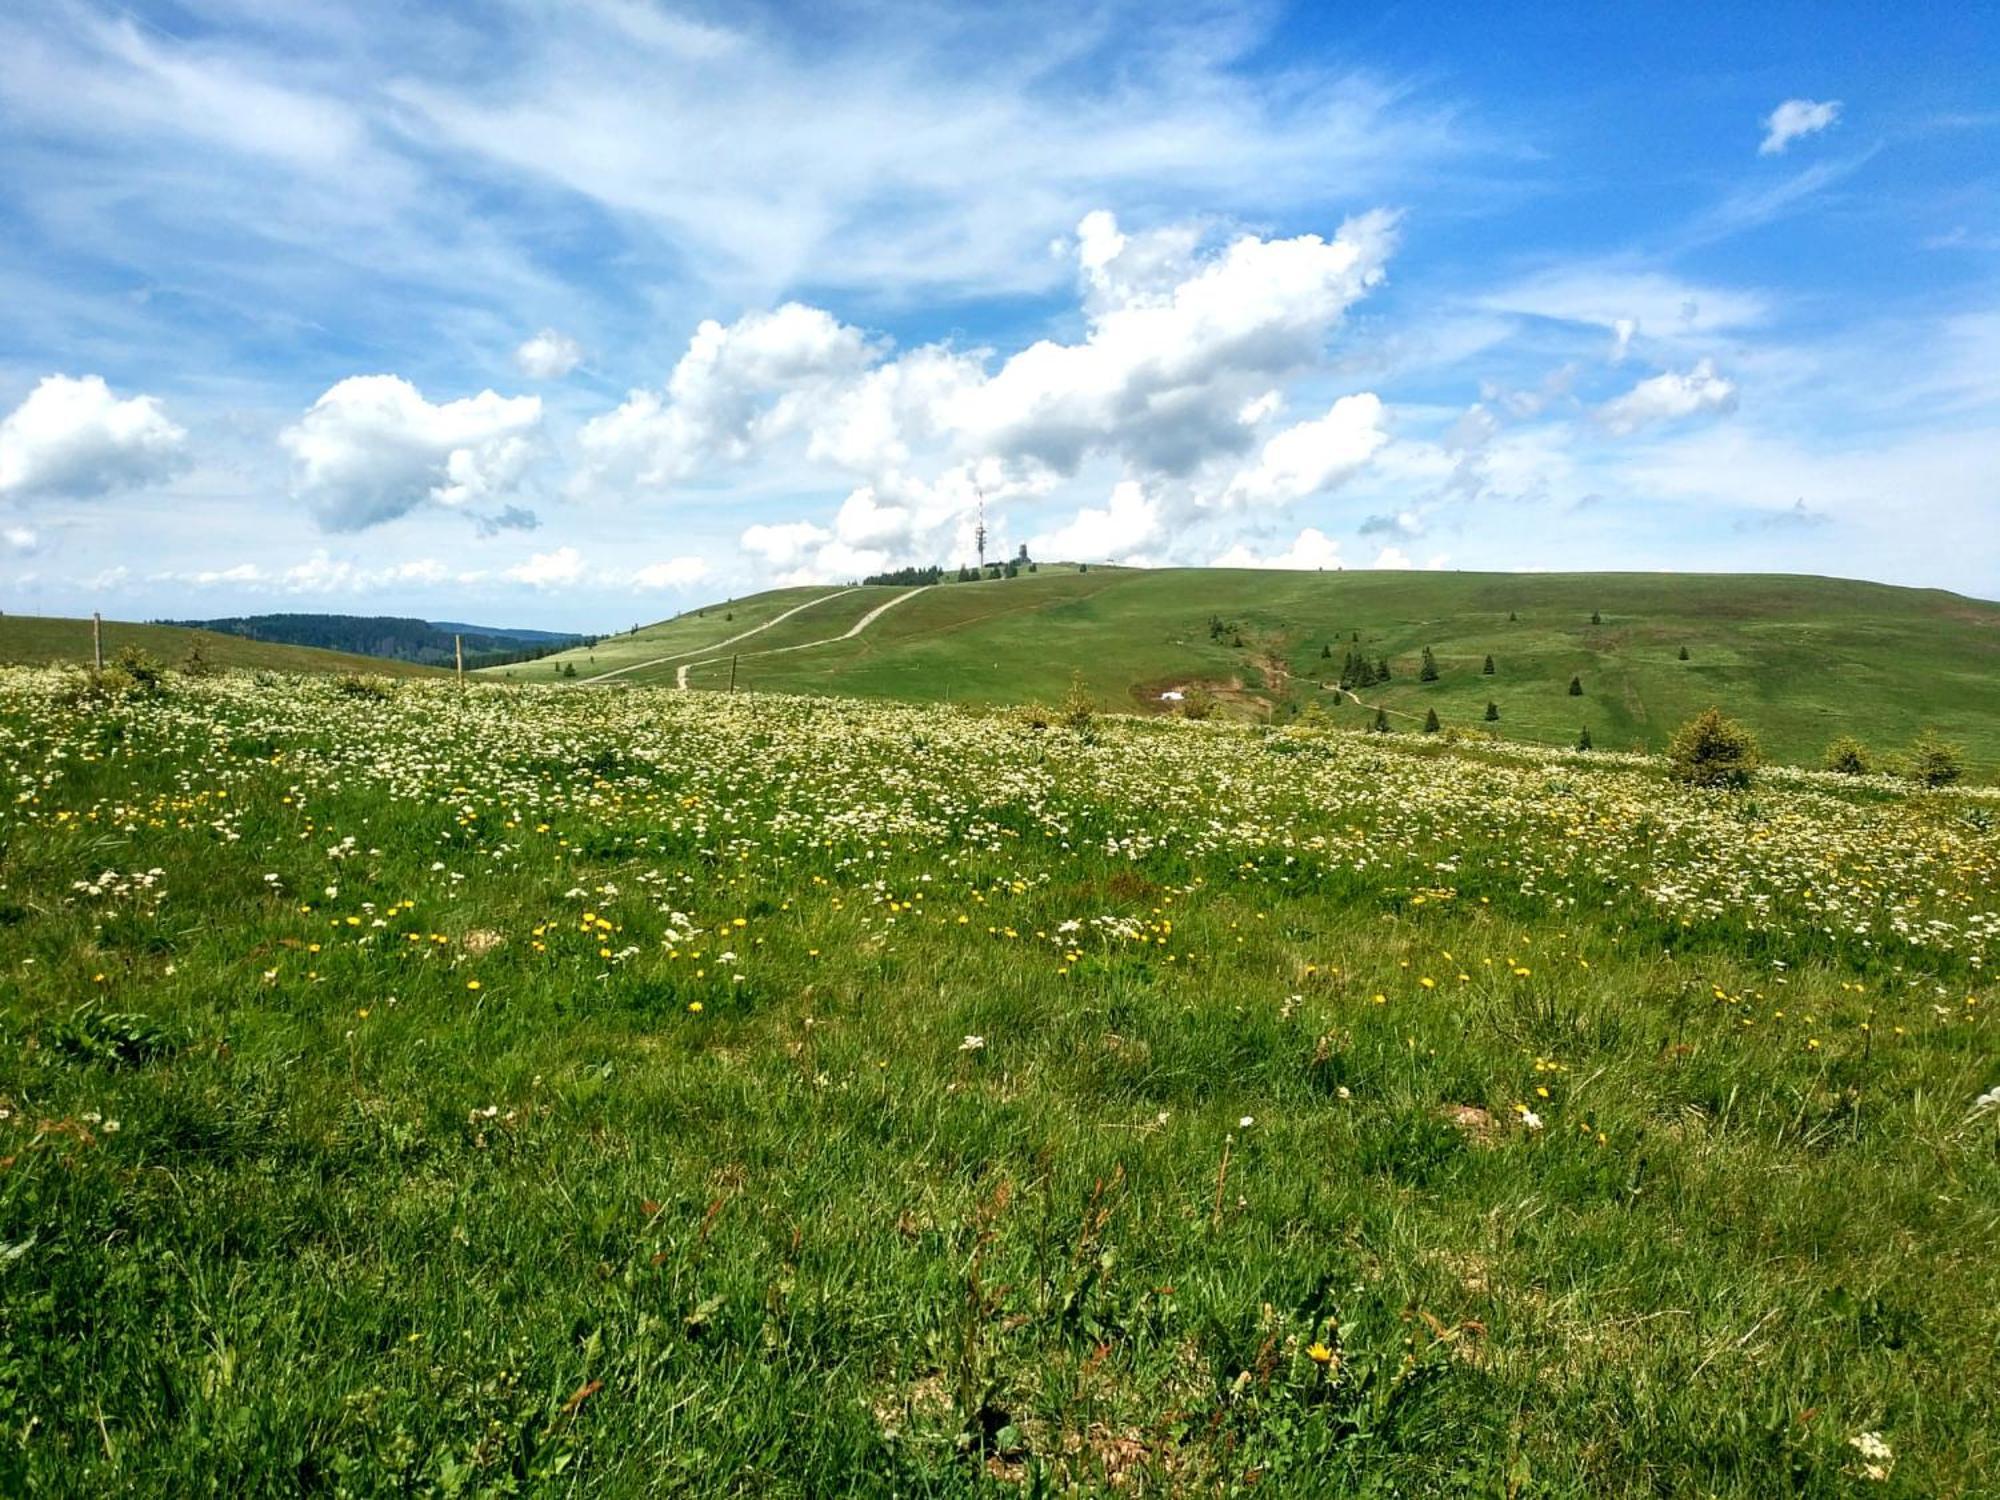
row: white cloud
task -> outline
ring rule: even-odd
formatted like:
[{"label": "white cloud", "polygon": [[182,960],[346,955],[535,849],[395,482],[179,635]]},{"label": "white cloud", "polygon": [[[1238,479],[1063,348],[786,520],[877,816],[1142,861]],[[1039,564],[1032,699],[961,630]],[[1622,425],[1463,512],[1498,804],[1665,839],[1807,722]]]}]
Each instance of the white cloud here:
[{"label": "white cloud", "polygon": [[578,341],[553,329],[544,329],[518,346],[513,357],[516,367],[526,376],[540,380],[558,380],[566,376],[581,364],[584,358],[584,350]]},{"label": "white cloud", "polygon": [[1271,555],[1259,555],[1245,543],[1239,542],[1215,558],[1211,565],[1216,567],[1303,570],[1340,569],[1343,565],[1339,543],[1316,528],[1308,527],[1301,530],[1285,551]]},{"label": "white cloud", "polygon": [[1736,408],[1737,392],[1735,384],[1717,373],[1712,361],[1704,358],[1685,373],[1668,372],[1639,382],[1631,390],[1598,408],[1598,418],[1611,432],[1625,436],[1650,425],[1681,420],[1698,414],[1727,412]]},{"label": "white cloud", "polygon": [[1340,397],[1323,417],[1296,424],[1275,435],[1265,445],[1256,464],[1233,477],[1220,499],[1224,507],[1282,506],[1336,487],[1361,469],[1387,440],[1381,402],[1372,392]]},{"label": "white cloud", "polygon": [[43,379],[20,405],[0,423],[0,497],[15,500],[88,499],[165,481],[186,466],[186,432],[167,418],[156,397],[140,396],[119,400],[101,377],[52,375]]},{"label": "white cloud", "polygon": [[534,554],[525,562],[504,570],[501,576],[510,581],[546,589],[565,587],[579,582],[584,576],[585,568],[582,557],[575,548],[564,546],[550,552]]},{"label": "white cloud", "polygon": [[12,552],[24,555],[31,555],[39,548],[39,535],[30,528],[19,526],[10,526],[0,533],[0,538]]},{"label": "white cloud", "polygon": [[410,382],[390,375],[348,377],[329,389],[279,440],[295,461],[293,495],[307,504],[324,529],[355,532],[401,516],[428,502],[455,509],[511,495],[535,453],[535,436],[543,413],[538,396],[506,398],[488,390],[474,397],[438,404],[429,403]]},{"label": "white cloud", "polygon": [[831,540],[832,533],[810,522],[751,525],[742,533],[740,544],[744,550],[774,569],[796,568],[819,546]]},{"label": "white cloud", "polygon": [[588,422],[579,436],[586,460],[581,483],[585,489],[627,486],[666,488],[711,464],[743,461],[768,443],[798,430],[802,422],[840,395],[845,381],[862,374],[877,352],[865,335],[821,309],[790,301],[769,312],[753,312],[726,326],[712,319],[700,323],[662,392],[635,389],[621,406]]},{"label": "white cloud", "polygon": [[1795,97],[1785,101],[1775,108],[1764,122],[1766,133],[1759,147],[1759,155],[1781,154],[1793,140],[1827,129],[1838,119],[1842,106],[1840,101],[1815,101]]},{"label": "white cloud", "polygon": [[1770,314],[1765,298],[1755,293],[1687,282],[1660,272],[1621,263],[1589,263],[1552,269],[1482,295],[1478,305],[1487,309],[1591,326],[1617,333],[1621,324],[1631,324],[1634,337],[1642,333],[1648,339],[1677,340],[1736,332],[1764,323]]},{"label": "white cloud", "polygon": [[[1125,241],[1107,214],[1086,219],[1081,237],[1088,327],[1081,343],[1039,342],[1010,357],[990,379],[961,390],[948,404],[947,422],[967,448],[1072,474],[1092,454],[1111,453],[1140,470],[1184,476],[1217,456],[1240,452],[1250,438],[1241,416],[1275,381],[1321,361],[1328,336],[1349,306],[1379,282],[1394,240],[1394,216],[1377,212],[1350,219],[1332,241],[1310,234],[1277,241],[1242,235],[1214,257],[1193,260],[1178,241],[1167,251],[1154,239]],[[1141,268],[1126,272],[1124,258],[1142,253]]]},{"label": "white cloud", "polygon": [[1128,480],[1116,484],[1105,507],[1082,507],[1066,525],[1034,536],[1029,543],[1031,555],[1041,560],[1090,562],[1130,557],[1161,532],[1162,513],[1158,501],[1148,498],[1138,483]]},{"label": "white cloud", "polygon": [[677,589],[689,586],[706,578],[711,571],[707,562],[699,556],[685,555],[648,564],[636,570],[631,577],[634,588],[649,590]]}]

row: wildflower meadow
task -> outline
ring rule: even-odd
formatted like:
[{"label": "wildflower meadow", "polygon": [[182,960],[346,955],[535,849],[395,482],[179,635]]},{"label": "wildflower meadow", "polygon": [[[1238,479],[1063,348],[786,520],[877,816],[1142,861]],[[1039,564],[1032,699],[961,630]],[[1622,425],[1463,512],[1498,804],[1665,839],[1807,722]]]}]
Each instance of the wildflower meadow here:
[{"label": "wildflower meadow", "polygon": [[638,688],[374,683],[220,672],[92,698],[62,671],[0,672],[0,1490],[6,1494],[1976,1496],[2000,1490],[2000,1065],[1993,1017],[2000,952],[2000,792],[1778,768],[1737,789],[1678,785],[1648,756],[1427,743],[1422,736]]}]

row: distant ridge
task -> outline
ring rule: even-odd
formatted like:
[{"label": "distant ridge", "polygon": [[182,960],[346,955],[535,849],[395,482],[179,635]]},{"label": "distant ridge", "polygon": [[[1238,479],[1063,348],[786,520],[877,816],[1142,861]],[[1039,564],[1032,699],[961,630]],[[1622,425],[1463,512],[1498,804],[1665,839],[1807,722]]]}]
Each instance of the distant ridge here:
[{"label": "distant ridge", "polygon": [[580,634],[426,621],[419,618],[306,613],[276,613],[253,616],[159,622],[279,644],[305,646],[433,666],[453,665],[455,658],[455,637],[462,637],[467,661],[482,664],[530,659],[548,650],[587,644],[592,638]]}]

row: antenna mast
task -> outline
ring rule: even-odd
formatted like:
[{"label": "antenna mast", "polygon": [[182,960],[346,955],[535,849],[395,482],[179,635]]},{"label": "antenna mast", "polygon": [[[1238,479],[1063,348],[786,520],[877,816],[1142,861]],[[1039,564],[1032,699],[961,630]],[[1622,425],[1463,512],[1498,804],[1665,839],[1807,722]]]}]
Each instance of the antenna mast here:
[{"label": "antenna mast", "polygon": [[975,490],[979,497],[978,518],[975,534],[979,565],[982,574],[985,566],[985,552],[987,532],[984,520],[984,503],[983,490]]}]

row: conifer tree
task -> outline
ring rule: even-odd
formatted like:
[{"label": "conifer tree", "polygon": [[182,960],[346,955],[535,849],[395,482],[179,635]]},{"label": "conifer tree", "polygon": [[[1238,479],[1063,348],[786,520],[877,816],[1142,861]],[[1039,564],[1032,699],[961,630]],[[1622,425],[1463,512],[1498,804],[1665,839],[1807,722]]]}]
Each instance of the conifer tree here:
[{"label": "conifer tree", "polygon": [[1322,648],[1321,657],[1324,660],[1331,658],[1331,652],[1330,643],[1325,643]]},{"label": "conifer tree", "polygon": [[1428,683],[1437,681],[1439,676],[1438,670],[1432,650],[1427,645],[1423,650],[1419,677],[1421,681]]},{"label": "conifer tree", "polygon": [[1392,732],[1385,710],[1378,707],[1373,725],[1373,732],[1385,734]]},{"label": "conifer tree", "polygon": [[1582,728],[1575,748],[1580,751],[1589,751],[1593,749],[1590,732],[1587,725]]},{"label": "conifer tree", "polygon": [[1500,714],[1496,703],[1489,700],[1484,715],[1485,723],[1499,722]]},{"label": "conifer tree", "polygon": [[1482,671],[1482,675],[1495,675],[1496,670],[1494,659],[1490,654],[1485,656]]},{"label": "conifer tree", "polygon": [[1690,654],[1688,649],[1684,644],[1679,648],[1678,659],[1684,662],[1690,660]]},{"label": "conifer tree", "polygon": [[1430,734],[1439,732],[1441,725],[1436,711],[1433,707],[1427,713],[1423,728],[1423,732]]},{"label": "conifer tree", "polygon": [[1590,623],[1594,625],[1598,625],[1602,624],[1600,612],[1594,609],[1590,618]]},{"label": "conifer tree", "polygon": [[1386,658],[1379,659],[1376,670],[1376,682],[1388,682],[1391,678],[1391,674],[1389,664]]},{"label": "conifer tree", "polygon": [[1568,692],[1569,696],[1584,696],[1584,690],[1578,676],[1573,676],[1569,683]]}]

